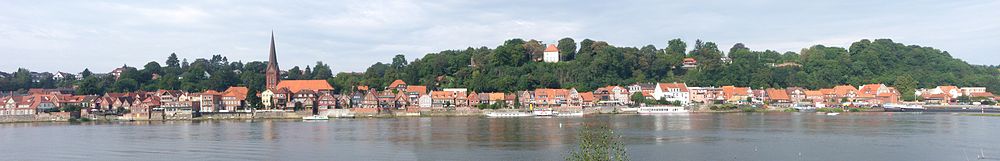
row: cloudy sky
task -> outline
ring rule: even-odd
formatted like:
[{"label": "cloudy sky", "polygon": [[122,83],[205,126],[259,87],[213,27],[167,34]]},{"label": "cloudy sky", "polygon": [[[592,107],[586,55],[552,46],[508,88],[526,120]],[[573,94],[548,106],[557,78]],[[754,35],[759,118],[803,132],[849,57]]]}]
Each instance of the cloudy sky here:
[{"label": "cloudy sky", "polygon": [[667,2],[659,1],[589,1],[485,0],[437,1],[433,0],[287,1],[209,0],[203,1],[57,1],[7,0],[0,2],[0,70],[9,72],[21,67],[37,71],[61,71],[78,72],[87,67],[96,72],[106,72],[122,65],[140,66],[150,61],[163,62],[171,52],[190,60],[221,54],[233,61],[262,61],[267,59],[268,36],[273,29],[276,35],[279,60],[285,70],[294,65],[305,66],[320,61],[333,65],[334,71],[362,71],[375,62],[388,62],[395,54],[405,54],[409,60],[437,51],[485,46],[493,48],[509,38],[537,39],[546,42],[554,42],[563,37],[603,40],[617,46],[641,46],[650,44],[663,48],[669,39],[680,38],[690,43],[697,39],[716,42],[725,50],[739,41],[756,50],[796,51],[815,44],[844,47],[860,39],[890,38],[901,43],[935,47],[974,64],[1000,64],[1000,1],[988,0],[953,1],[886,1],[852,0],[821,2],[794,0],[787,1],[767,0],[723,1],[700,0]]}]

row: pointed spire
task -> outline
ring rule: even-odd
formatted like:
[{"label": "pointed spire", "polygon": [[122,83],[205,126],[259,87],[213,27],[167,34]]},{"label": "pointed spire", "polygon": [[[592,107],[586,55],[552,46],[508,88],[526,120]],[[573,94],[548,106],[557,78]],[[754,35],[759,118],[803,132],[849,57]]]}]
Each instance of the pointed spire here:
[{"label": "pointed spire", "polygon": [[276,52],[275,45],[274,34],[272,30],[271,34],[270,49],[268,66],[273,65],[276,67],[277,67],[276,56]]}]

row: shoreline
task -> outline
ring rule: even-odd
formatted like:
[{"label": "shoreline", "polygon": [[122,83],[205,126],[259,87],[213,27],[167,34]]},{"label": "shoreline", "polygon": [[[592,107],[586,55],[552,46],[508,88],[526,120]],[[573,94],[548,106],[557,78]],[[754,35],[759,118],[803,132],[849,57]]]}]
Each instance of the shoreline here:
[{"label": "shoreline", "polygon": [[[301,120],[301,118],[295,111],[287,113],[294,115],[283,117],[203,117],[172,119],[112,119],[90,118],[77,118],[75,119],[69,118],[42,120],[24,120],[6,121],[0,122],[0,124],[33,123],[42,123],[46,122],[57,123],[63,123],[110,122],[124,122],[147,121],[201,121],[224,120]],[[417,115],[379,114],[349,117],[331,117],[331,119],[375,119],[398,118],[447,117],[485,117],[485,111],[477,112],[435,112],[421,113]],[[990,112],[984,113],[968,111],[959,111],[955,112],[941,111],[918,111],[908,112],[886,111],[859,111],[851,112],[846,110],[839,113],[950,113],[955,115],[968,116],[1000,117],[1000,113],[996,112]],[[747,111],[737,109],[733,110],[717,111],[709,110],[697,111],[699,110],[688,112],[692,114],[729,113],[801,113],[798,111],[788,111],[783,108],[781,109],[774,109]],[[638,115],[634,112],[629,112],[611,111],[607,112],[599,111],[591,111],[586,115]],[[803,113],[828,113],[826,112],[800,112]]]}]

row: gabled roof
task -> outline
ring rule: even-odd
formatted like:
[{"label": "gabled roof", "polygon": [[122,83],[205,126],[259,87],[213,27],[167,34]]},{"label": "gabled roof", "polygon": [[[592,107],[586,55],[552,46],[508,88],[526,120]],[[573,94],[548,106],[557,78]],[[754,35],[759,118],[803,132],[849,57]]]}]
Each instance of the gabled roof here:
[{"label": "gabled roof", "polygon": [[543,51],[546,52],[558,52],[558,47],[557,49],[556,45],[552,44],[548,44],[547,48]]},{"label": "gabled roof", "polygon": [[561,96],[565,98],[568,98],[568,90],[564,89],[554,89],[542,88],[540,89],[536,89],[534,93],[536,95],[536,99],[539,96],[546,96],[546,97],[551,99],[552,98],[560,97]]},{"label": "gabled roof", "polygon": [[471,100],[478,100],[480,99],[477,93],[475,92],[469,92],[468,96],[467,96],[468,98],[466,99]]},{"label": "gabled roof", "polygon": [[235,97],[239,100],[244,100],[246,97],[248,92],[248,88],[246,87],[229,87],[222,95],[224,96]]},{"label": "gabled roof", "polygon": [[223,94],[219,92],[214,90],[208,90],[200,94],[207,95],[219,95]]},{"label": "gabled roof", "polygon": [[979,92],[975,93],[970,93],[970,96],[968,97],[991,97],[995,96],[991,93],[985,92]]},{"label": "gabled roof", "polygon": [[943,92],[947,93],[949,91],[953,90],[960,91],[958,87],[956,86],[939,86],[937,87],[943,91]]},{"label": "gabled roof", "polygon": [[824,95],[835,95],[836,93],[834,89],[827,88],[825,89],[820,89],[819,91]]},{"label": "gabled roof", "polygon": [[818,90],[808,90],[804,92],[807,97],[818,96],[824,96],[824,93],[822,91]]},{"label": "gabled roof", "polygon": [[844,97],[848,94],[852,92],[857,93],[858,89],[853,86],[847,85],[838,85],[840,86],[835,86],[833,90],[838,97]]},{"label": "gabled roof", "polygon": [[581,95],[580,96],[583,101],[588,102],[592,102],[594,99],[595,98],[593,92],[583,92],[579,94]]},{"label": "gabled roof", "polygon": [[498,93],[488,93],[488,100],[495,101],[497,101],[504,100],[506,97],[504,93],[502,93],[496,92]]},{"label": "gabled roof", "polygon": [[776,89],[767,89],[766,92],[768,97],[773,100],[790,100],[790,98],[786,90]]},{"label": "gabled roof", "polygon": [[426,86],[422,86],[410,85],[412,86],[407,86],[406,91],[406,92],[411,93],[416,93],[419,95],[426,95],[427,93],[427,88]]},{"label": "gabled roof", "polygon": [[431,91],[430,94],[433,99],[452,99],[456,97],[457,92],[451,91]]},{"label": "gabled roof", "polygon": [[398,79],[394,81],[387,87],[390,88],[396,88],[400,85],[406,85],[406,83],[402,80]]},{"label": "gabled roof", "polygon": [[862,87],[858,90],[857,95],[858,97],[867,98],[874,97],[879,94],[878,91],[880,88],[885,87],[883,84],[868,84],[861,86]]},{"label": "gabled roof", "polygon": [[676,88],[680,89],[680,92],[688,92],[688,89],[685,83],[659,83],[660,88],[664,90]]},{"label": "gabled roof", "polygon": [[303,89],[313,90],[314,91],[331,90],[335,89],[325,80],[285,80],[279,82],[276,88],[287,88],[291,91],[299,91]]}]

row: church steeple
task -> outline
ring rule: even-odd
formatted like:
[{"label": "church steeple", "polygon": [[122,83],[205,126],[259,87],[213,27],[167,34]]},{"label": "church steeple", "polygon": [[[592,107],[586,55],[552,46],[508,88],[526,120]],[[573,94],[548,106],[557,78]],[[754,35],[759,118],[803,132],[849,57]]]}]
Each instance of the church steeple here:
[{"label": "church steeple", "polygon": [[276,54],[274,36],[273,30],[271,34],[270,49],[269,58],[267,66],[265,76],[266,74],[266,88],[269,89],[275,88],[278,83],[280,80],[280,71],[276,58]]}]

